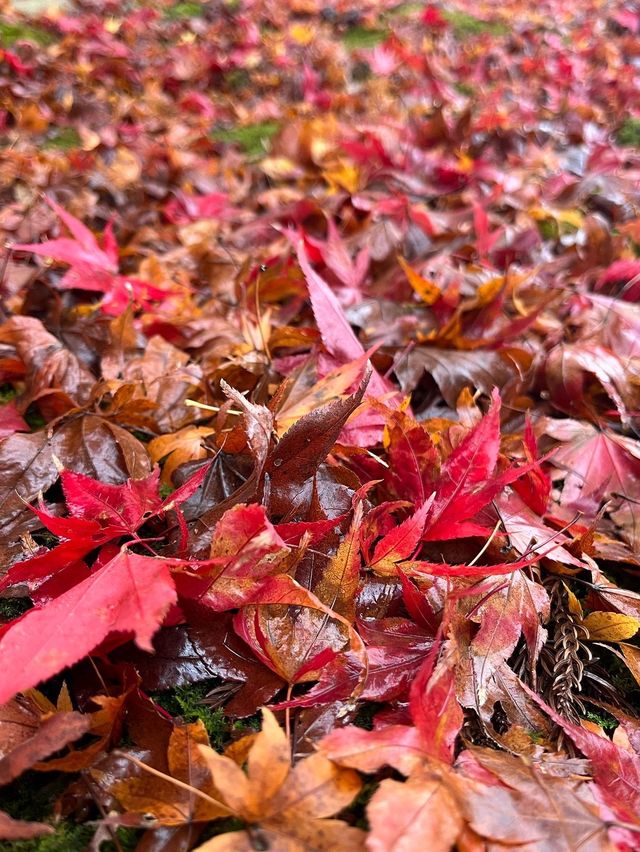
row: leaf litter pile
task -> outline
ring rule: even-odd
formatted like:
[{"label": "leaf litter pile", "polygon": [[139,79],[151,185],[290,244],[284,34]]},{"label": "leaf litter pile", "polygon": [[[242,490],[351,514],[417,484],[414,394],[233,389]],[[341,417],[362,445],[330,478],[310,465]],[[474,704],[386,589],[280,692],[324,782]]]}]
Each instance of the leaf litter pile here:
[{"label": "leaf litter pile", "polygon": [[0,328],[0,804],[0,848],[22,850],[411,850],[628,850],[640,848],[640,100],[640,10],[632,2],[498,4],[221,0],[207,3],[88,2],[29,20],[5,7],[0,22],[1,323]]}]

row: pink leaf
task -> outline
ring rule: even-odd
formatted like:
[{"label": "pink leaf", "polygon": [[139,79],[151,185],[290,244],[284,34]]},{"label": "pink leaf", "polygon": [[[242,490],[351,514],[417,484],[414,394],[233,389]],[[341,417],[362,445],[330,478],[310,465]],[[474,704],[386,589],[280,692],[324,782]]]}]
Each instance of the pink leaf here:
[{"label": "pink leaf", "polygon": [[29,252],[46,257],[50,257],[73,266],[83,265],[89,267],[95,267],[109,272],[113,271],[112,264],[109,258],[98,247],[96,251],[89,251],[85,249],[77,242],[68,238],[59,238],[36,244],[13,244],[13,250]]},{"label": "pink leaf", "polygon": [[[345,316],[338,300],[328,285],[313,269],[307,256],[303,240],[296,241],[296,251],[299,263],[307,282],[313,311],[325,347],[341,363],[347,363],[361,357],[364,353],[364,348],[357,338]],[[367,395],[382,396],[389,394],[390,387],[374,369],[367,391]]]}]

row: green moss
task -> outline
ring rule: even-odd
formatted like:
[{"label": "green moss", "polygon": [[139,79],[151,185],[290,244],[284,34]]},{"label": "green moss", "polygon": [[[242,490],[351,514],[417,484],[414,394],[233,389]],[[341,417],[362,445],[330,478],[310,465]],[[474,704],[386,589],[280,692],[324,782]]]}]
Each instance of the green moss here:
[{"label": "green moss", "polygon": [[[16,852],[85,852],[95,832],[95,826],[77,824],[65,821],[56,826],[54,834],[28,840],[9,842],[0,842],[0,850],[16,850]],[[139,830],[118,828],[116,834],[120,849],[124,852],[133,852],[138,844],[141,834]],[[111,841],[101,843],[100,852],[116,852],[117,846]]]},{"label": "green moss", "polygon": [[201,703],[216,682],[207,681],[191,684],[153,695],[153,700],[172,715],[181,717],[186,722],[194,722],[200,719],[203,723],[206,729],[213,747],[220,750],[230,739],[230,722],[225,716],[222,708],[213,708],[207,704]]},{"label": "green moss", "polygon": [[640,148],[640,118],[627,117],[617,133],[616,138],[617,142],[620,146]]},{"label": "green moss", "polygon": [[17,396],[18,394],[17,390],[10,384],[5,384],[0,386],[0,404],[5,404],[9,402]]},{"label": "green moss", "polygon": [[227,833],[239,831],[245,828],[245,824],[240,818],[233,817],[216,820],[207,825],[198,842],[201,844],[214,837]]},{"label": "green moss", "polygon": [[0,850],[5,850],[13,852],[83,852],[87,847],[95,832],[95,827],[67,822],[62,822],[56,828],[54,834],[28,840],[7,842],[0,842]]},{"label": "green moss", "polygon": [[356,715],[353,721],[353,724],[364,729],[369,730],[373,730],[373,721],[375,714],[382,709],[383,705],[375,702],[365,702],[359,707]]},{"label": "green moss", "polygon": [[159,487],[159,494],[162,500],[165,500],[175,489],[169,484],[165,483],[161,483]]},{"label": "green moss", "polygon": [[241,736],[245,735],[252,732],[260,732],[262,728],[262,716],[260,712],[258,712],[253,715],[234,722],[232,727],[235,732]]},{"label": "green moss", "polygon": [[2,598],[0,601],[0,621],[5,623],[13,620],[18,617],[31,608],[31,601],[27,598]]},{"label": "green moss", "polygon": [[24,415],[24,419],[31,429],[34,430],[38,429],[46,425],[46,421],[39,410],[35,405],[31,405]]},{"label": "green moss", "polygon": [[45,141],[43,146],[48,149],[55,149],[65,151],[80,147],[81,141],[76,129],[70,127],[56,129]]},{"label": "green moss", "polygon": [[601,664],[607,673],[607,676],[611,684],[629,701],[635,704],[636,707],[640,706],[640,687],[624,662],[623,662],[612,652],[601,647],[598,652],[601,659]]},{"label": "green moss", "polygon": [[[0,809],[6,812],[14,819],[50,823],[55,830],[54,834],[28,840],[7,842],[0,841],[0,852],[63,852],[84,852],[95,833],[95,826],[65,821],[53,825],[52,816],[54,803],[69,785],[71,778],[67,773],[44,773],[28,771],[9,785],[0,790]],[[139,841],[141,832],[134,829],[118,829],[117,836],[122,852],[133,852]],[[101,845],[101,852],[116,852],[115,844],[109,842]]]},{"label": "green moss", "polygon": [[23,41],[29,41],[41,46],[46,46],[52,43],[55,39],[52,33],[40,27],[22,22],[11,23],[6,21],[0,21],[0,47],[12,47],[16,42]]},{"label": "green moss", "polygon": [[180,2],[175,4],[166,10],[164,16],[168,20],[182,20],[197,17],[203,17],[205,9],[202,3],[198,2]]},{"label": "green moss", "polygon": [[272,121],[268,121],[241,127],[213,131],[211,137],[214,141],[225,142],[238,145],[248,157],[252,158],[260,156],[264,153],[269,142],[280,131],[280,123]]},{"label": "green moss", "polygon": [[355,26],[346,31],[342,37],[342,41],[347,48],[352,50],[360,48],[372,48],[383,42],[388,38],[389,34],[388,30],[372,29],[367,29],[363,27]]},{"label": "green moss", "polygon": [[[117,828],[117,836],[122,852],[133,852],[136,848],[143,834],[140,830],[129,828]],[[116,845],[110,842],[102,845],[100,852],[116,852]]]},{"label": "green moss", "polygon": [[442,15],[451,25],[456,36],[462,39],[468,37],[480,35],[487,33],[496,36],[504,35],[508,32],[508,28],[500,22],[494,21],[487,21],[479,19],[465,12],[457,10],[443,10]]},{"label": "green moss", "polygon": [[62,793],[69,781],[69,775],[40,773],[33,771],[28,771],[7,786],[0,789],[0,810],[6,811],[12,818],[28,821],[46,821],[52,810],[55,799]]},{"label": "green moss", "polygon": [[458,82],[454,84],[455,89],[460,93],[466,96],[471,96],[475,93],[473,87],[466,83],[462,82]]},{"label": "green moss", "polygon": [[600,709],[596,712],[595,710],[587,710],[583,715],[586,719],[598,725],[606,732],[611,733],[618,727],[618,723],[616,719],[605,711]]},{"label": "green moss", "polygon": [[402,17],[411,15],[421,11],[425,8],[424,4],[420,2],[403,2],[387,11],[386,15],[390,17]]},{"label": "green moss", "polygon": [[551,218],[539,220],[537,223],[538,230],[542,239],[545,240],[557,240],[559,236],[559,231],[557,222]]},{"label": "green moss", "polygon": [[225,86],[232,91],[238,91],[248,87],[251,82],[251,77],[247,69],[241,68],[235,68],[226,73],[224,77]]},{"label": "green moss", "polygon": [[359,793],[352,803],[337,816],[343,819],[350,824],[366,831],[370,830],[366,811],[368,804],[379,785],[378,780],[367,780],[364,784]]}]

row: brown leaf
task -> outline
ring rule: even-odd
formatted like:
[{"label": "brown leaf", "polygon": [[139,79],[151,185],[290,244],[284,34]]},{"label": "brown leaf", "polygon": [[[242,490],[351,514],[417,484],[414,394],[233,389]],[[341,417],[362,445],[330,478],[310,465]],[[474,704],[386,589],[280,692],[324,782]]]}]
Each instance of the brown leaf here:
[{"label": "brown leaf", "polygon": [[200,368],[190,363],[189,356],[161,337],[156,335],[149,340],[141,357],[129,361],[122,377],[127,381],[136,381],[141,383],[141,392],[146,399],[154,403],[154,417],[162,432],[174,432],[192,419],[191,411],[184,405],[184,401],[199,383],[201,375]]},{"label": "brown leaf", "polygon": [[158,775],[151,771],[143,771],[135,777],[111,780],[109,776],[98,769],[93,772],[101,785],[106,787],[127,811],[142,815],[151,814],[158,823],[165,826],[175,826],[201,821],[205,822],[229,814],[228,810],[219,798],[219,794],[213,785],[207,766],[199,750],[201,746],[208,745],[208,738],[202,722],[198,721],[194,724],[175,727],[169,740],[167,755],[169,774]]},{"label": "brown leaf", "polygon": [[57,480],[58,474],[53,461],[51,445],[43,432],[23,434],[16,433],[0,441],[0,468],[2,472],[2,478],[0,482],[0,508],[3,518],[3,526],[23,512],[29,518],[33,517],[31,512],[25,508],[25,502],[30,502],[41,491],[45,491]]},{"label": "brown leaf", "polygon": [[61,712],[44,717],[32,701],[22,696],[14,699],[0,708],[0,785],[7,784],[40,761],[79,738],[89,730],[91,721],[88,717],[76,712]]},{"label": "brown leaf", "polygon": [[270,488],[269,495],[270,510],[278,516],[296,507],[302,508],[304,492],[309,492],[309,486],[320,464],[326,457],[335,443],[345,423],[361,402],[369,379],[365,377],[356,393],[349,397],[321,407],[301,417],[285,434],[271,452],[265,465],[265,472],[269,477]]},{"label": "brown leaf", "polygon": [[494,387],[504,388],[517,375],[512,361],[495,351],[460,351],[421,347],[416,347],[396,366],[396,372],[402,388],[406,392],[413,390],[417,386],[425,372],[432,376],[447,404],[454,410],[459,395],[464,388],[474,388],[489,396]]},{"label": "brown leaf", "polygon": [[83,474],[107,483],[119,484],[129,478],[142,479],[149,475],[151,471],[149,456],[143,444],[127,430],[101,417],[91,414],[73,417],[63,423],[55,430],[51,443],[51,449],[66,469]]}]

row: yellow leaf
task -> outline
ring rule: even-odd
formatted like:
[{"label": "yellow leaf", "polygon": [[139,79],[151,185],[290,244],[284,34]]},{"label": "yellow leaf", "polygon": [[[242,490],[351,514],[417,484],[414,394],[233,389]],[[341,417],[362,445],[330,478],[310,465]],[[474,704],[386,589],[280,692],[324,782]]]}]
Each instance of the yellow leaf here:
[{"label": "yellow leaf", "polygon": [[581,605],[579,601],[573,592],[565,586],[565,590],[567,594],[568,598],[568,608],[571,613],[581,619],[583,618],[583,611]]},{"label": "yellow leaf", "polygon": [[352,194],[356,192],[359,188],[359,181],[360,177],[358,168],[353,164],[342,160],[335,167],[324,172],[323,176],[330,186],[333,191],[343,189]]},{"label": "yellow leaf", "polygon": [[405,259],[398,255],[398,261],[406,275],[411,286],[421,299],[429,306],[434,304],[441,296],[440,288],[433,282],[424,278],[412,269]]},{"label": "yellow leaf", "polygon": [[582,226],[584,219],[583,214],[577,210],[567,210],[555,208],[550,208],[537,206],[530,209],[529,214],[535,221],[553,220],[560,225],[568,226],[569,229],[578,229]]},{"label": "yellow leaf", "polygon": [[289,31],[289,35],[294,42],[303,46],[310,44],[314,37],[314,31],[311,27],[301,24],[294,24]]},{"label": "yellow leaf", "polygon": [[640,627],[640,621],[630,616],[612,612],[592,612],[582,622],[589,632],[589,639],[593,641],[604,641],[619,642],[633,637]]},{"label": "yellow leaf", "polygon": [[504,288],[505,282],[503,276],[496,276],[483,283],[478,287],[474,301],[476,307],[482,307],[494,301]]},{"label": "yellow leaf", "polygon": [[460,171],[468,173],[471,172],[474,166],[474,160],[465,153],[464,152],[458,155],[458,168]]}]

